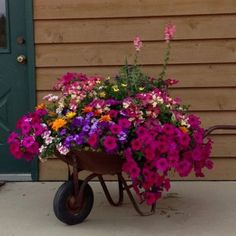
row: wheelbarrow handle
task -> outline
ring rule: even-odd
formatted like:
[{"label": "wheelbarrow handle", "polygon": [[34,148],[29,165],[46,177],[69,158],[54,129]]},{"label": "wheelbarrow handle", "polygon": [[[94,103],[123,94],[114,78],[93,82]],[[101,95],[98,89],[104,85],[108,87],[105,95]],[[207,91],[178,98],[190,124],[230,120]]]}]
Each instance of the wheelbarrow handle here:
[{"label": "wheelbarrow handle", "polygon": [[216,126],[209,127],[209,128],[205,130],[204,135],[204,137],[206,137],[212,133],[213,131],[218,130],[236,130],[236,125],[214,125]]}]

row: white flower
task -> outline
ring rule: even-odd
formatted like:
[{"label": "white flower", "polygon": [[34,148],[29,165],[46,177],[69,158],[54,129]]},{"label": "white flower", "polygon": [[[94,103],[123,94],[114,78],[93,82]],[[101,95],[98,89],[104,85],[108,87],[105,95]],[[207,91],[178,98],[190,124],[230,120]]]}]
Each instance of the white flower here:
[{"label": "white flower", "polygon": [[47,146],[42,145],[39,149],[39,153],[41,153],[45,151],[46,147]]},{"label": "white flower", "polygon": [[48,145],[52,143],[54,139],[53,137],[49,136],[48,135],[45,139],[46,146],[47,145]]},{"label": "white flower", "polygon": [[58,101],[59,97],[55,95],[53,97],[52,95],[49,99],[48,97],[48,101],[53,102]]},{"label": "white flower", "polygon": [[56,146],[57,148],[57,150],[61,153],[59,154],[66,155],[69,151],[69,149],[62,145],[62,143],[60,143]]},{"label": "white flower", "polygon": [[44,140],[45,139],[49,136],[50,136],[51,132],[50,130],[46,130],[48,131],[44,131],[41,136]]}]

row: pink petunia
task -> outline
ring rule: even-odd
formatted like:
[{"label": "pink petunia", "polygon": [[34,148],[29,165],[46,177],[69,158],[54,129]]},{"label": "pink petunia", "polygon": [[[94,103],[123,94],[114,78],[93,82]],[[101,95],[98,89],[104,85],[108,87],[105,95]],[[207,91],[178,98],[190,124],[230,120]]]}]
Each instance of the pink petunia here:
[{"label": "pink petunia", "polygon": [[152,205],[156,202],[157,198],[155,193],[150,192],[146,192],[148,193],[145,193],[145,200],[147,204],[148,205]]},{"label": "pink petunia", "polygon": [[12,142],[16,141],[19,136],[16,132],[12,132],[9,136],[7,140],[8,144],[12,143]]},{"label": "pink petunia", "polygon": [[142,127],[140,127],[136,129],[136,133],[137,135],[142,137],[144,135],[148,134],[148,130],[145,128],[141,126]]},{"label": "pink petunia", "polygon": [[179,140],[178,138],[180,145],[182,145],[184,147],[188,147],[190,142],[190,138],[188,134],[186,133],[181,133],[183,134],[179,135]]},{"label": "pink petunia", "polygon": [[120,126],[125,129],[129,129],[131,125],[131,122],[124,118],[121,119],[120,118],[118,122],[119,126]]},{"label": "pink petunia", "polygon": [[169,25],[166,25],[164,33],[165,37],[164,37],[166,41],[166,42],[170,43],[168,42],[173,39],[174,34],[176,31],[176,26],[171,24],[167,24]]},{"label": "pink petunia", "polygon": [[110,110],[109,114],[111,118],[116,118],[118,114],[118,111],[114,110]]},{"label": "pink petunia", "polygon": [[187,160],[183,160],[179,162],[177,167],[176,169],[180,176],[182,177],[186,176],[191,172],[192,168],[192,164]]},{"label": "pink petunia", "polygon": [[23,154],[20,148],[20,146],[19,142],[14,142],[10,144],[10,151],[13,156],[17,159],[19,159],[23,157]]},{"label": "pink petunia", "polygon": [[133,42],[134,46],[136,50],[136,51],[140,51],[140,50],[143,45],[141,40],[140,37],[137,36],[137,38],[136,36]]},{"label": "pink petunia", "polygon": [[171,124],[164,124],[162,128],[163,133],[169,136],[173,136],[175,133],[175,127]]},{"label": "pink petunia", "polygon": [[176,167],[178,164],[179,158],[177,153],[177,155],[175,154],[169,154],[168,157],[168,159],[170,167],[176,168]]},{"label": "pink petunia", "polygon": [[115,124],[111,126],[110,129],[112,133],[116,135],[120,133],[122,131],[122,127],[119,125]]},{"label": "pink petunia", "polygon": [[207,161],[206,159],[205,165],[209,170],[214,168],[214,165],[213,161],[208,159]]},{"label": "pink petunia", "polygon": [[37,136],[41,135],[44,131],[44,129],[42,125],[38,124],[35,124],[32,126],[35,134]]},{"label": "pink petunia", "polygon": [[39,152],[39,144],[36,142],[34,142],[31,146],[27,148],[27,152],[31,153],[29,154],[37,155]]},{"label": "pink petunia", "polygon": [[88,139],[88,143],[92,148],[96,148],[98,140],[98,135],[94,133],[95,134],[90,135],[90,137]]},{"label": "pink petunia", "polygon": [[166,158],[159,158],[156,162],[155,164],[157,169],[163,172],[167,171],[169,167],[169,164]]},{"label": "pink petunia", "polygon": [[20,126],[22,134],[25,135],[29,134],[29,133],[31,130],[31,126],[29,122],[27,121],[23,121],[21,124],[21,128]]},{"label": "pink petunia", "polygon": [[137,178],[140,174],[140,169],[136,163],[137,162],[131,162],[130,164],[129,171],[130,177],[133,179]]},{"label": "pink petunia", "polygon": [[117,147],[117,139],[112,136],[106,136],[103,143],[106,150],[106,151],[110,152],[108,151],[112,151],[116,149]]},{"label": "pink petunia", "polygon": [[201,123],[200,118],[196,116],[191,114],[191,115],[188,116],[188,122],[192,128],[199,128],[199,127]]},{"label": "pink petunia", "polygon": [[131,146],[134,151],[137,151],[141,149],[142,147],[142,141],[141,143],[140,139],[134,139],[133,141],[132,139]]},{"label": "pink petunia", "polygon": [[32,144],[33,146],[33,144],[35,141],[33,137],[31,136],[28,136],[24,137],[22,141],[22,145],[26,148],[29,148]]},{"label": "pink petunia", "polygon": [[146,159],[150,161],[152,161],[155,157],[155,150],[151,149],[150,147],[146,147],[144,150],[144,152],[143,152]]}]

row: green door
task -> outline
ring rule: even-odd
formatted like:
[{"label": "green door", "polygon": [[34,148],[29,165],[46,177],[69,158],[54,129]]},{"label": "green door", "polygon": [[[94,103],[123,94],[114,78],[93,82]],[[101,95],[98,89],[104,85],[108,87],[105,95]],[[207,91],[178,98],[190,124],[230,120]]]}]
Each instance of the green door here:
[{"label": "green door", "polygon": [[33,61],[32,63],[33,58],[32,54],[33,50],[32,29],[32,5],[31,0],[0,0],[0,180],[31,180],[34,167],[32,164],[23,160],[16,160],[10,155],[6,141],[9,132],[15,129],[17,119],[25,113],[31,110],[34,105],[34,95],[35,91],[34,84]]}]

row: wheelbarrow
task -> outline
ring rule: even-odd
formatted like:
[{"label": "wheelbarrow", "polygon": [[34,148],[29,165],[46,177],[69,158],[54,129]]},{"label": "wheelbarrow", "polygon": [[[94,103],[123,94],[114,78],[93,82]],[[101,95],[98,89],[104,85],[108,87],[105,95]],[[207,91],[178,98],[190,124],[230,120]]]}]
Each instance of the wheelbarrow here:
[{"label": "wheelbarrow", "polygon": [[[70,152],[68,155],[64,156],[59,153],[55,155],[68,165],[68,181],[67,181],[61,185],[55,195],[53,205],[55,216],[61,221],[69,225],[73,225],[78,224],[84,221],[90,213],[92,209],[94,201],[94,197],[92,189],[88,183],[91,179],[98,178],[107,199],[110,204],[116,207],[122,205],[124,193],[125,190],[134,208],[139,215],[146,216],[154,214],[156,206],[155,204],[152,205],[150,211],[146,212],[141,210],[130,189],[132,188],[132,184],[128,185],[122,174],[122,170],[123,160],[117,155],[111,155],[99,152]],[[117,201],[113,200],[104,180],[103,175],[116,175],[118,180],[118,186],[119,196]],[[211,127],[205,131],[204,137],[206,137],[214,131],[218,129],[236,129],[236,126],[228,125],[218,125]],[[82,170],[87,170],[93,173],[89,175],[83,180],[80,180],[78,176]]]}]

